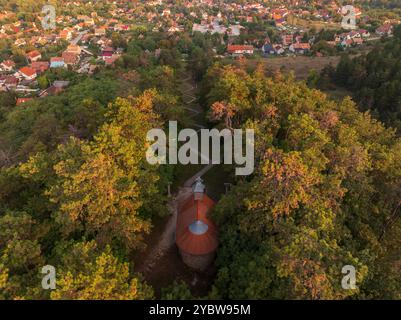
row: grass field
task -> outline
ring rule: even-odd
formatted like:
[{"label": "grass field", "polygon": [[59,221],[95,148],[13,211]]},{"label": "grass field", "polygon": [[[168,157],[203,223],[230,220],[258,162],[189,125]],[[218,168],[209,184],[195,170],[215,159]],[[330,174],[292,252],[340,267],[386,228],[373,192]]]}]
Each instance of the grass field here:
[{"label": "grass field", "polygon": [[287,20],[290,25],[293,25],[304,30],[309,30],[313,28],[319,31],[323,29],[336,30],[342,29],[340,23],[331,22],[317,21],[312,20],[302,19],[298,17],[290,16]]},{"label": "grass field", "polygon": [[302,80],[306,79],[309,73],[309,71],[313,69],[319,72],[326,66],[330,64],[334,66],[338,64],[340,60],[339,56],[316,57],[300,56],[294,56],[290,57],[275,57],[252,59],[248,60],[248,66],[251,70],[255,68],[258,63],[264,63],[267,73],[272,73],[276,71],[280,71],[284,73],[288,73],[293,71],[297,79]]},{"label": "grass field", "polygon": [[316,57],[298,56],[293,57],[289,57],[267,58],[262,59],[268,71],[273,71],[280,70],[285,73],[293,71],[297,79],[304,79],[308,76],[309,72],[313,69],[319,72],[326,66],[330,64],[336,66],[340,60],[339,56]]}]

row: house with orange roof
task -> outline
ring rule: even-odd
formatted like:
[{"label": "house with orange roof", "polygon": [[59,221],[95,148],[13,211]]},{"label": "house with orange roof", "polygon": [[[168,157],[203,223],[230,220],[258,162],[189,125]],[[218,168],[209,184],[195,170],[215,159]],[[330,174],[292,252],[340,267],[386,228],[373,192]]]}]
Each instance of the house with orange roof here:
[{"label": "house with orange roof", "polygon": [[309,52],[311,48],[311,45],[308,43],[295,43],[291,45],[290,44],[289,51],[290,51],[294,53],[303,54]]},{"label": "house with orange roof", "polygon": [[30,67],[36,70],[37,74],[43,73],[49,69],[49,62],[45,61],[36,61],[32,63],[31,63]]},{"label": "house with orange roof", "polygon": [[73,53],[79,55],[81,54],[81,47],[78,45],[74,44],[70,44],[67,48],[66,51],[67,52]]},{"label": "house with orange roof", "polygon": [[228,45],[227,50],[228,53],[232,55],[237,55],[252,54],[254,53],[254,49],[252,45]]},{"label": "house with orange roof", "polygon": [[112,56],[108,57],[103,57],[104,62],[105,60],[105,65],[110,66],[110,65],[114,65],[114,64],[120,57],[120,55],[118,54],[112,54]]},{"label": "house with orange roof", "polygon": [[73,35],[72,31],[68,29],[63,29],[65,30],[61,30],[59,34],[59,38],[62,39],[67,40],[67,41],[72,39]]},{"label": "house with orange roof", "polygon": [[41,54],[38,50],[34,50],[29,52],[26,54],[27,59],[31,62],[34,62],[40,60],[42,58]]},{"label": "house with orange roof", "polygon": [[65,64],[70,65],[74,65],[78,63],[79,59],[79,55],[73,52],[66,51],[62,53],[62,59],[63,59]]},{"label": "house with orange roof", "polygon": [[18,75],[22,77],[26,80],[32,80],[36,79],[37,75],[36,70],[30,67],[23,67],[18,71]]}]

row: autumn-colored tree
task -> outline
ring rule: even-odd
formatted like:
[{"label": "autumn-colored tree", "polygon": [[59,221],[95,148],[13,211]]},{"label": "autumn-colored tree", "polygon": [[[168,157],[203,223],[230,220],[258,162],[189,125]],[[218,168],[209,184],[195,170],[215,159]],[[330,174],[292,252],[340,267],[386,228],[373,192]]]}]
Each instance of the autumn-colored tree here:
[{"label": "autumn-colored tree", "polygon": [[[210,113],[218,111],[220,124],[227,126],[223,108],[235,98],[236,106],[252,106],[252,109],[236,108],[236,126],[255,129],[255,153],[256,167],[253,175],[245,179],[239,179],[235,187],[218,202],[214,216],[220,227],[220,246],[217,260],[218,274],[210,294],[212,298],[275,299],[334,299],[380,297],[399,298],[399,261],[394,255],[395,239],[399,237],[401,222],[398,218],[401,176],[399,161],[400,140],[396,138],[394,130],[386,128],[367,113],[361,113],[349,97],[338,103],[328,99],[322,92],[308,88],[304,83],[298,83],[290,76],[277,75],[268,79],[259,68],[252,74],[242,76],[245,89],[234,86],[221,90],[222,84],[228,84],[227,79],[237,79],[245,71],[215,65],[208,72],[216,78],[205,84],[204,95],[209,97]],[[345,290],[341,287],[342,269],[346,265],[353,265],[357,271],[357,290]],[[239,95],[246,101],[239,101]]]},{"label": "autumn-colored tree", "polygon": [[[94,237],[102,244],[110,243],[113,239],[132,249],[142,245],[142,235],[149,232],[151,226],[150,218],[157,213],[163,200],[161,196],[156,199],[158,192],[158,168],[148,164],[145,157],[147,145],[146,138],[146,132],[154,127],[158,127],[160,123],[153,111],[153,100],[157,94],[153,91],[147,91],[131,103],[127,100],[117,99],[115,103],[109,106],[110,110],[108,116],[110,120],[103,125],[95,137],[93,142],[85,143],[73,138],[68,144],[60,146],[53,160],[53,164],[49,174],[54,176],[54,180],[47,179],[49,186],[45,193],[56,206],[55,218],[62,228],[65,235],[75,232],[80,232],[86,235]],[[37,155],[21,167],[22,171],[26,177],[43,175],[43,161],[41,155]]]},{"label": "autumn-colored tree", "polygon": [[211,113],[209,117],[211,121],[219,121],[224,120],[225,126],[230,129],[233,129],[232,123],[232,119],[235,114],[235,106],[232,105],[228,103],[220,102],[215,102],[211,107]]},{"label": "autumn-colored tree", "polygon": [[71,247],[63,251],[61,265],[57,270],[57,289],[51,292],[51,299],[56,300],[133,300],[150,299],[154,296],[152,289],[142,282],[140,278],[130,276],[128,264],[120,262],[112,253],[110,247],[106,247],[104,251],[98,250],[96,242],[88,242],[76,243]]}]

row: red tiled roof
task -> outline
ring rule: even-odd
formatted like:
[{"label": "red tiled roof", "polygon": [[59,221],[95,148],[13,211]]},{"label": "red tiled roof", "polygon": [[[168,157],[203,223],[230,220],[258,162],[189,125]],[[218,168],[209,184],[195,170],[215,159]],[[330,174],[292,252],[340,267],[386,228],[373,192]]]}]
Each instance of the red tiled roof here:
[{"label": "red tiled roof", "polygon": [[27,76],[28,77],[30,77],[36,74],[36,70],[32,68],[28,67],[24,67],[20,69],[19,72]]},{"label": "red tiled roof", "polygon": [[293,48],[296,49],[301,49],[305,50],[306,49],[310,49],[311,47],[309,43],[295,43],[294,45],[293,43]]},{"label": "red tiled roof", "polygon": [[69,36],[71,32],[68,30],[61,30],[59,34],[60,37],[63,38],[67,38]]},{"label": "red tiled roof", "polygon": [[104,57],[104,60],[106,65],[110,65],[114,64],[114,63],[117,59],[118,61],[119,55],[113,55],[110,57]]},{"label": "red tiled roof", "polygon": [[232,53],[238,51],[244,51],[253,50],[253,46],[249,45],[228,45],[227,49],[229,53]]},{"label": "red tiled roof", "polygon": [[26,54],[28,58],[32,59],[37,57],[41,56],[40,52],[36,50],[29,52]]},{"label": "red tiled roof", "polygon": [[377,32],[386,33],[390,32],[392,30],[393,26],[390,24],[385,24],[383,25],[377,29]]},{"label": "red tiled roof", "polygon": [[30,66],[38,72],[42,72],[46,71],[49,67],[49,62],[45,61],[35,61],[37,62],[32,62]]},{"label": "red tiled roof", "polygon": [[74,64],[76,63],[78,59],[78,55],[72,52],[63,52],[62,54],[62,58],[63,58],[65,63],[68,64]]},{"label": "red tiled roof", "polygon": [[61,57],[53,57],[49,60],[52,62],[64,62],[64,59]]},{"label": "red tiled roof", "polygon": [[[215,251],[218,245],[217,234],[217,226],[209,219],[208,214],[215,204],[208,196],[204,194],[203,199],[199,201],[195,201],[193,194],[180,206],[177,218],[176,237],[176,245],[184,252],[195,255],[203,255]],[[189,229],[190,225],[197,220],[198,219],[208,226],[208,228],[206,232],[200,235],[192,233]]]}]

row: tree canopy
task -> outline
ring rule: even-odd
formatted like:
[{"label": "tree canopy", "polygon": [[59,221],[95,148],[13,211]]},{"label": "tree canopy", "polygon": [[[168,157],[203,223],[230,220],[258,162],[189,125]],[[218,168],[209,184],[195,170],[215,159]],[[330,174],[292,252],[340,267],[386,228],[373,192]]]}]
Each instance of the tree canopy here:
[{"label": "tree canopy", "polygon": [[[393,129],[388,129],[369,114],[360,112],[349,97],[339,102],[330,101],[325,94],[295,81],[291,76],[285,77],[279,74],[272,78],[266,78],[261,67],[251,74],[235,67],[214,65],[206,75],[204,93],[212,114],[217,103],[225,106],[232,105],[231,122],[242,128],[253,128],[255,132],[255,172],[251,177],[238,179],[237,184],[217,205],[214,216],[220,227],[220,246],[217,260],[218,274],[210,296],[216,298],[245,299],[299,299],[400,298],[399,257],[394,251],[398,241],[401,223],[398,218],[401,184],[400,156],[401,140],[397,138]],[[342,268],[346,265],[353,265],[357,271],[357,290],[345,290],[341,288]],[[228,126],[225,117],[211,117],[222,126]]]}]

